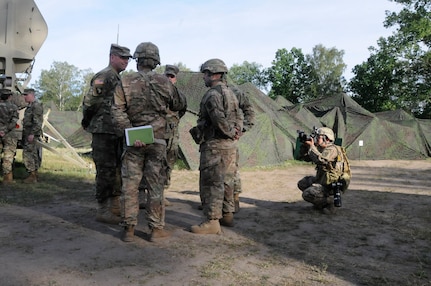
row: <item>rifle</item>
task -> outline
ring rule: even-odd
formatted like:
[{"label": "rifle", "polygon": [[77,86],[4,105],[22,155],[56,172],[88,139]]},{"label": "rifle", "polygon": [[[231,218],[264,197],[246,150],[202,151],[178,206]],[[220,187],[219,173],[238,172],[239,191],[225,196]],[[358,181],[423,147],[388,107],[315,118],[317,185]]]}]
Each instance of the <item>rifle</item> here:
[{"label": "rifle", "polygon": [[187,108],[186,111],[194,115],[198,116],[200,114],[198,112],[191,110]]}]

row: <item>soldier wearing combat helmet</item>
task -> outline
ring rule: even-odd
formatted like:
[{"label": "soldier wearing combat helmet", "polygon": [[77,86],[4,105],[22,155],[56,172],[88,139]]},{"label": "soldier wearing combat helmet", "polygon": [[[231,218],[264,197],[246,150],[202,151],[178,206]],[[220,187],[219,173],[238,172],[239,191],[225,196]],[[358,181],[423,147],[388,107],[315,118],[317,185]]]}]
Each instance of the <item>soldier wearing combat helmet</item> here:
[{"label": "soldier wearing combat helmet", "polygon": [[11,91],[7,89],[0,89],[0,156],[2,153],[2,158],[3,184],[8,184],[13,182],[13,163],[17,145],[18,138],[15,131],[16,124],[18,120],[18,107],[14,104],[9,101],[12,95]]},{"label": "soldier wearing combat helmet", "polygon": [[202,98],[197,126],[193,127],[190,132],[196,143],[200,145],[200,181],[199,188],[205,218],[201,224],[191,226],[191,232],[199,234],[216,234],[221,232],[220,225],[232,227],[233,221],[234,203],[233,199],[234,179],[236,168],[236,151],[238,139],[241,135],[243,119],[236,96],[226,84],[225,77],[228,71],[224,62],[219,59],[210,59],[200,66],[205,84],[209,89]]},{"label": "soldier wearing combat helmet", "polygon": [[138,222],[139,206],[138,189],[142,180],[147,190],[146,211],[147,222],[151,230],[151,241],[170,236],[169,232],[164,229],[165,222],[164,185],[166,178],[166,117],[168,110],[177,111],[185,109],[185,98],[181,96],[167,77],[152,71],[160,63],[159,48],[151,42],[143,42],[138,45],[133,56],[137,61],[137,72],[125,76],[122,80],[124,88],[124,95],[117,94],[114,99],[114,118],[119,131],[127,128],[148,125],[152,125],[155,141],[151,144],[145,144],[137,139],[132,146],[126,146],[123,154],[122,167],[122,220],[121,224],[124,228],[122,240],[126,242],[134,241],[134,229]]},{"label": "soldier wearing combat helmet", "polygon": [[337,183],[345,171],[344,167],[344,163],[348,164],[347,157],[344,158],[342,148],[334,144],[335,136],[333,130],[327,127],[322,127],[317,129],[315,137],[311,137],[304,141],[304,145],[308,147],[305,155],[314,163],[316,164],[316,176],[307,176],[300,180],[297,185],[302,192],[303,199],[313,204],[317,209],[321,210],[325,213],[333,213],[335,212],[333,183]]}]

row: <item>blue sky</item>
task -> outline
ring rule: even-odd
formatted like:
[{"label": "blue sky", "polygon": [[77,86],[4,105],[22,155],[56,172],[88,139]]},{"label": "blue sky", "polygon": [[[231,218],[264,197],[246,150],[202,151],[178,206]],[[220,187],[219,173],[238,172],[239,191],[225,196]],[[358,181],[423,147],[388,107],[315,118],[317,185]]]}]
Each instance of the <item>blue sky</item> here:
[{"label": "blue sky", "polygon": [[[31,84],[39,78],[41,69],[49,70],[54,61],[63,61],[82,69],[90,69],[96,72],[108,65],[108,55],[110,44],[117,42],[130,48],[132,53],[140,42],[151,41],[159,47],[162,65],[181,62],[194,71],[198,71],[200,64],[211,58],[220,58],[230,67],[234,64],[241,64],[245,61],[261,64],[265,68],[270,66],[278,49],[301,48],[304,54],[309,54],[314,46],[321,44],[327,48],[333,47],[344,51],[344,61],[347,65],[345,76],[350,80],[352,67],[366,60],[369,55],[368,47],[377,45],[378,38],[390,35],[391,31],[383,27],[386,10],[397,11],[401,6],[387,0],[270,0],[266,1],[248,0],[221,0],[215,1],[175,0],[125,0],[121,1],[103,0],[79,0],[69,1],[47,0],[34,0],[48,25],[48,37],[36,57]],[[135,61],[129,63],[128,69],[135,69]]]}]

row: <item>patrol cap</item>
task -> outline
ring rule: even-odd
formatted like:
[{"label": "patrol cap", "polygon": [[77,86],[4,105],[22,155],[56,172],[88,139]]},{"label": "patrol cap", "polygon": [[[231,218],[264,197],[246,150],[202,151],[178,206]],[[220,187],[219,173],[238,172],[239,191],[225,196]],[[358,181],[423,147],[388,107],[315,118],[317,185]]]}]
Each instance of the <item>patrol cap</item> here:
[{"label": "patrol cap", "polygon": [[171,75],[176,76],[178,74],[179,70],[179,68],[177,66],[173,65],[166,65],[165,70],[165,75]]},{"label": "patrol cap", "polygon": [[130,49],[126,47],[121,46],[117,44],[112,44],[111,43],[110,54],[114,54],[123,57],[127,57],[131,58],[132,56],[130,53]]},{"label": "patrol cap", "polygon": [[12,95],[12,91],[8,89],[0,89],[0,94],[3,95]]},{"label": "patrol cap", "polygon": [[7,100],[12,94],[11,90],[7,89],[0,89],[0,99],[5,100]]},{"label": "patrol cap", "polygon": [[35,92],[36,91],[32,88],[27,88],[29,89],[24,89],[24,90],[22,94],[24,95],[32,93],[34,94]]}]

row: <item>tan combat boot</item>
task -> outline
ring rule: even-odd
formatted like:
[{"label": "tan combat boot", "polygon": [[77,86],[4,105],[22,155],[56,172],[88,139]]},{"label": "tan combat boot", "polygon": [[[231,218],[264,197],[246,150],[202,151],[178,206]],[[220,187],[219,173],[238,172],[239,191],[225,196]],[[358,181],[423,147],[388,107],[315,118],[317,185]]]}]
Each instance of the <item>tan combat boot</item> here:
[{"label": "tan combat boot", "polygon": [[221,229],[220,225],[219,220],[215,219],[216,220],[208,220],[204,222],[199,225],[195,225],[191,226],[191,231],[192,233],[201,234],[221,234]]},{"label": "tan combat boot", "polygon": [[233,213],[224,213],[222,218],[219,221],[220,224],[224,226],[231,227],[235,226],[234,225],[234,218]]},{"label": "tan combat boot", "polygon": [[106,201],[102,203],[98,203],[98,207],[96,215],[96,221],[104,223],[113,224],[119,224],[121,221],[121,217],[113,214],[108,206],[108,200],[106,200]]},{"label": "tan combat boot", "polygon": [[110,206],[110,210],[113,215],[117,216],[121,216],[120,196],[109,197]]},{"label": "tan combat boot", "polygon": [[25,179],[24,180],[23,182],[27,184],[37,183],[38,182],[37,179],[37,173],[36,171],[32,171],[29,176]]},{"label": "tan combat boot", "polygon": [[125,226],[121,237],[122,241],[127,242],[133,242],[134,240],[134,226]]},{"label": "tan combat boot", "polygon": [[238,213],[240,210],[240,206],[239,202],[240,204],[239,197],[239,193],[235,193],[234,195],[234,199],[235,213]]},{"label": "tan combat boot", "polygon": [[3,184],[9,184],[16,183],[13,180],[13,173],[11,172],[9,173],[4,175],[3,180]]},{"label": "tan combat boot", "polygon": [[155,241],[160,238],[166,238],[171,236],[171,233],[163,229],[153,228],[151,234],[150,241],[154,242]]}]

